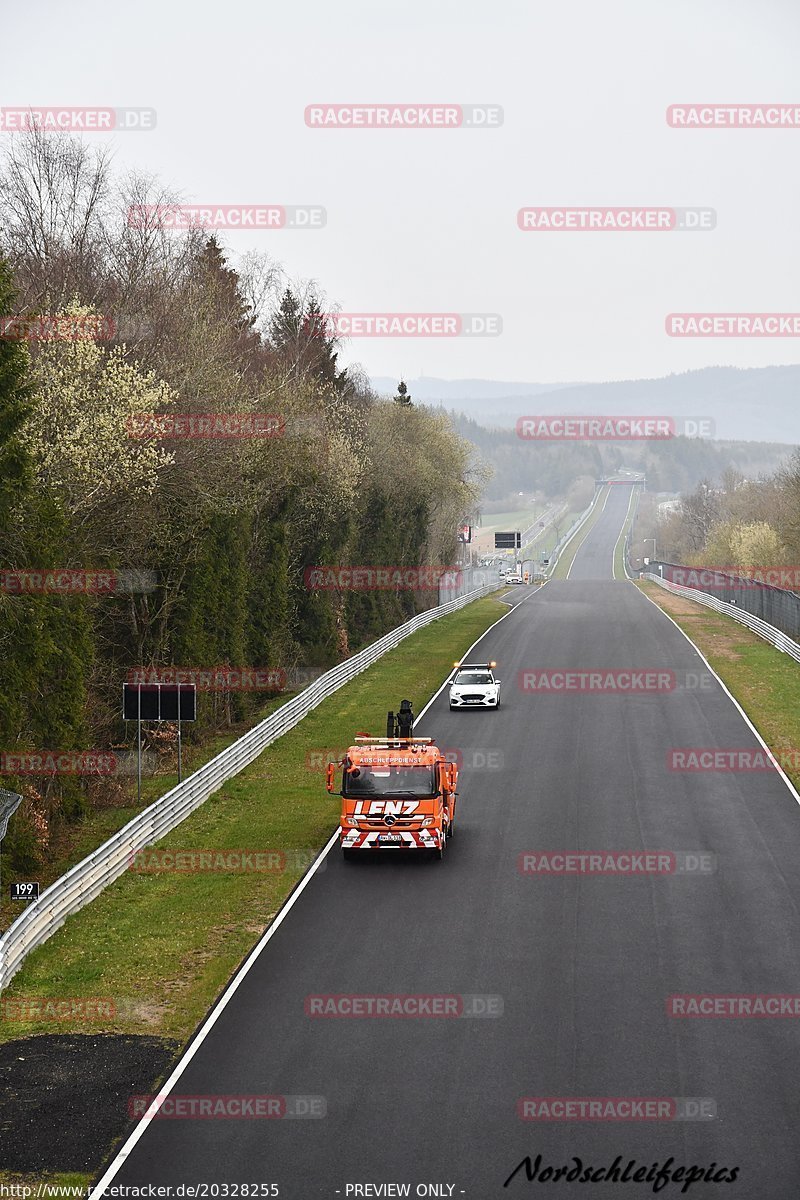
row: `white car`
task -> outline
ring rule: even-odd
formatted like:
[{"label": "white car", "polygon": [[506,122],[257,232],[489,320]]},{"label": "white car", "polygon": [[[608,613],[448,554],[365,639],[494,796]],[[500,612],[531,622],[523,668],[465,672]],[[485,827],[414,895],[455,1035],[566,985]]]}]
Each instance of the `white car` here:
[{"label": "white car", "polygon": [[506,576],[505,583],[508,584],[522,584],[523,581],[521,577],[515,574]]},{"label": "white car", "polygon": [[500,705],[500,680],[494,676],[493,672],[496,662],[476,664],[453,664],[456,668],[449,688],[449,710],[472,707],[476,708],[480,707],[498,709]]}]

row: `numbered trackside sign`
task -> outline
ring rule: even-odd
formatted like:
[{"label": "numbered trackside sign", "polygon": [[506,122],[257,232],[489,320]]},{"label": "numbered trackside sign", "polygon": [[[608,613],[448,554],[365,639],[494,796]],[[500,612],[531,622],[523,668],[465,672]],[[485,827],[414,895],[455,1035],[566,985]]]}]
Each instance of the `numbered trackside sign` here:
[{"label": "numbered trackside sign", "polygon": [[25,882],[19,881],[10,885],[10,897],[12,901],[24,901],[39,900],[40,886],[39,882]]}]

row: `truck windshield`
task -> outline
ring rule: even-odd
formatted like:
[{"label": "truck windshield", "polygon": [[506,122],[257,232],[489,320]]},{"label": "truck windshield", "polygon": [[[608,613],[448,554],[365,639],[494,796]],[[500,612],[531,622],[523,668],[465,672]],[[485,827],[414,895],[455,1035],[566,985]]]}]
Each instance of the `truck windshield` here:
[{"label": "truck windshield", "polygon": [[454,681],[457,686],[469,685],[489,685],[493,682],[490,674],[486,672],[459,672]]},{"label": "truck windshield", "polygon": [[432,796],[436,794],[434,771],[430,765],[415,765],[385,766],[371,766],[359,765],[356,772],[345,770],[343,793],[348,797],[404,795],[423,798]]}]

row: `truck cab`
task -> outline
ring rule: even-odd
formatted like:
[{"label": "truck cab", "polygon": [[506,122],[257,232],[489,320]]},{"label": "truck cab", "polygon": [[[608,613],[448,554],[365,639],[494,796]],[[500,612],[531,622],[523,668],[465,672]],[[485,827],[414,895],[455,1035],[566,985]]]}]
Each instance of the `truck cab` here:
[{"label": "truck cab", "polygon": [[457,769],[427,737],[379,739],[361,735],[348,750],[342,761],[328,765],[327,791],[341,796],[340,844],[346,859],[359,853],[391,850],[412,852],[426,850],[441,860],[447,842],[453,834],[456,802]]}]

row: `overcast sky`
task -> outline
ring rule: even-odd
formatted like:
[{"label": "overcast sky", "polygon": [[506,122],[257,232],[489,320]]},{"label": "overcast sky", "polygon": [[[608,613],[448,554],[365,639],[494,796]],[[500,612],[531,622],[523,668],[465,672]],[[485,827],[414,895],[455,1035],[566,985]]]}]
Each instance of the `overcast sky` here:
[{"label": "overcast sky", "polygon": [[[150,170],[197,203],[321,205],[328,211],[325,229],[225,233],[223,239],[232,250],[268,249],[294,277],[314,278],[345,312],[488,312],[502,315],[503,335],[495,338],[358,339],[344,353],[375,374],[563,381],[658,375],[716,363],[750,366],[800,362],[800,339],[671,339],[663,323],[669,311],[800,311],[798,276],[800,129],[678,131],[667,126],[666,107],[677,102],[800,102],[800,6],[796,0],[490,0],[339,0],[304,0],[294,5],[263,0],[110,3],[105,0],[41,0],[30,6],[0,0],[4,48],[0,105],[121,105],[154,107],[159,117],[155,132],[87,136],[113,143],[117,164]],[[523,205],[711,206],[719,221],[713,233],[520,233],[515,217]],[[321,130],[306,127],[303,113],[309,103],[384,102],[488,103],[503,106],[501,128],[436,130]]]}]

